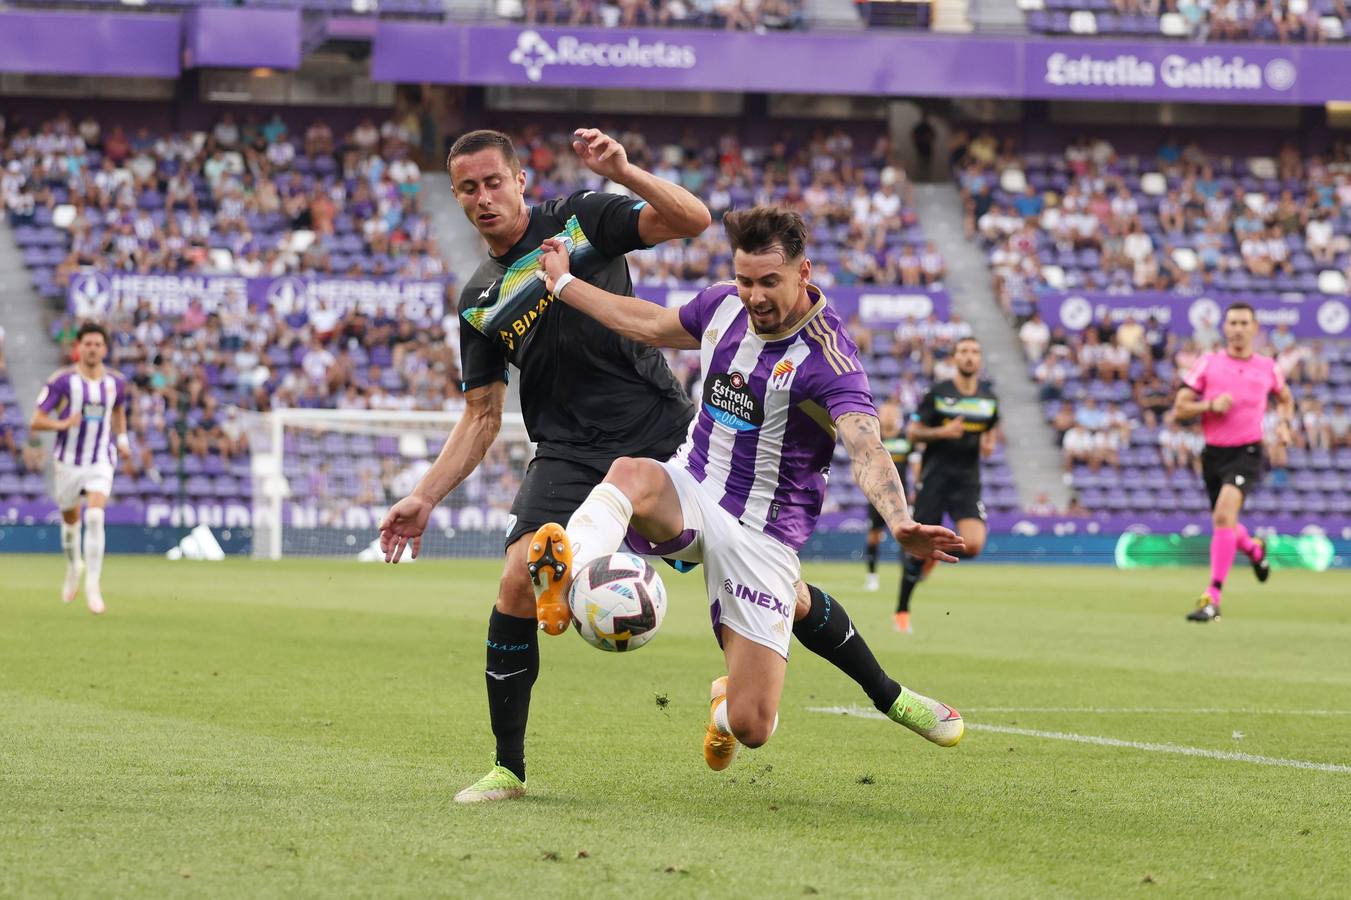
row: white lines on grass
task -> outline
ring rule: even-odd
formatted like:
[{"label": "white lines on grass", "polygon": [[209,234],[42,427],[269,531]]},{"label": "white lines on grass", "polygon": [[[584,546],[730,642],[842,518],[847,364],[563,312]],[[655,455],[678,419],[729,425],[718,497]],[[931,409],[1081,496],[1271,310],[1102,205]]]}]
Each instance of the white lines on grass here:
[{"label": "white lines on grass", "polygon": [[[973,730],[1136,750],[1199,757],[1211,759],[1351,775],[1351,765],[1315,762],[1193,747],[1172,744],[1132,741],[1106,737],[1030,729],[999,725],[967,722],[966,728]],[[856,706],[850,707],[839,706],[835,707],[810,707],[808,711],[821,713],[850,715],[865,718],[886,718],[881,712]]]},{"label": "white lines on grass", "polygon": [[1342,716],[1351,716],[1351,709],[1303,709],[1281,708],[1266,709],[1244,708],[1216,708],[1212,707],[1194,708],[1122,707],[973,707],[966,710],[973,713],[1065,713],[1088,714],[1172,714],[1195,715],[1206,714],[1245,715]]}]

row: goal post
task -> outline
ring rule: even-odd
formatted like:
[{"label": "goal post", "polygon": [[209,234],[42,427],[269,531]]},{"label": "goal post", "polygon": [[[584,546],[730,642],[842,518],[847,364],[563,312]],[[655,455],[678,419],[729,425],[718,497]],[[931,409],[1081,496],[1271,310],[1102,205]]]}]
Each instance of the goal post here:
[{"label": "goal post", "polygon": [[[265,413],[241,412],[249,439],[251,458],[252,556],[265,559],[299,556],[373,559],[378,523],[391,504],[409,493],[437,456],[463,413],[449,412],[305,409],[285,409]],[[431,557],[501,556],[510,507],[534,450],[519,414],[504,414],[501,430],[479,467],[434,510],[422,544],[422,554]]]}]

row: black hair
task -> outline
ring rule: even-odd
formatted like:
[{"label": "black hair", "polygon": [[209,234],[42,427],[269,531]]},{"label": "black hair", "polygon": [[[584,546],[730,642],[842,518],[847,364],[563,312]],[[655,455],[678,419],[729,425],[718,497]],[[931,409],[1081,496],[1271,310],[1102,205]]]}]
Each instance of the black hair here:
[{"label": "black hair", "polygon": [[786,261],[797,260],[804,255],[807,239],[807,227],[801,215],[794,211],[772,206],[759,206],[748,209],[730,212],[724,216],[723,223],[733,252],[740,250],[749,254],[757,254],[777,249],[782,251]]},{"label": "black hair", "polygon": [[446,163],[448,172],[454,159],[461,156],[470,155],[486,149],[496,148],[513,173],[520,173],[521,164],[510,137],[502,132],[490,129],[478,129],[462,135],[452,144]]}]

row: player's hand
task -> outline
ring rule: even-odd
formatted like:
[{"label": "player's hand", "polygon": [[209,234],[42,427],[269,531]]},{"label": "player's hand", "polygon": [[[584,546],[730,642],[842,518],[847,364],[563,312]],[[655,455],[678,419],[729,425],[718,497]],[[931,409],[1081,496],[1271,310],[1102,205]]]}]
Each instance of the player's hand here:
[{"label": "player's hand", "polygon": [[399,563],[405,549],[411,545],[411,559],[416,559],[419,555],[422,536],[428,524],[433,505],[426,500],[410,495],[394,504],[380,522],[380,546],[387,563]]},{"label": "player's hand", "polygon": [[583,163],[596,174],[614,181],[619,181],[629,166],[626,149],[616,140],[598,129],[590,128],[579,128],[574,133],[573,148]]},{"label": "player's hand", "polygon": [[1223,415],[1227,413],[1233,404],[1233,399],[1230,394],[1224,393],[1212,399],[1210,403],[1211,411],[1216,414]]},{"label": "player's hand", "polygon": [[953,553],[960,552],[965,549],[964,539],[946,527],[935,525],[924,525],[913,521],[909,521],[892,532],[894,537],[907,554],[922,560],[931,559],[944,562],[955,563],[958,559]]},{"label": "player's hand", "polygon": [[570,262],[568,252],[568,244],[564,241],[549,237],[542,242],[540,256],[538,261],[539,271],[543,273],[546,287],[552,295],[557,279],[570,270]]},{"label": "player's hand", "polygon": [[959,439],[965,435],[965,418],[960,416],[946,422],[937,432],[939,437],[947,439]]},{"label": "player's hand", "polygon": [[1276,432],[1277,439],[1281,446],[1290,446],[1293,442],[1293,437],[1290,425],[1286,422],[1282,421],[1277,423]]}]

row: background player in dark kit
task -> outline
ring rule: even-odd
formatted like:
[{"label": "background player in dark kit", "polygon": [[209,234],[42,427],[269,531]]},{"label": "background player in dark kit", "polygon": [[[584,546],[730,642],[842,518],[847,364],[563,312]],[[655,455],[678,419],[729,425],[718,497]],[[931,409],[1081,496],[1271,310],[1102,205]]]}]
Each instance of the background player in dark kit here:
[{"label": "background player in dark kit", "polygon": [[[961,557],[974,559],[983,549],[987,534],[985,509],[981,499],[980,459],[993,453],[999,420],[998,402],[989,384],[979,378],[982,363],[981,346],[975,338],[964,338],[955,345],[952,358],[958,372],[952,379],[932,384],[913,416],[907,433],[912,442],[925,443],[914,511],[916,521],[926,524],[940,524],[946,512],[967,546]],[[925,570],[925,562],[906,557],[897,612],[899,621],[903,613],[907,630],[910,599]]]}]

